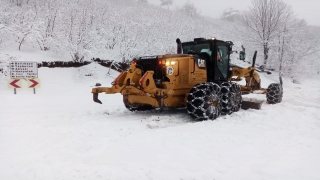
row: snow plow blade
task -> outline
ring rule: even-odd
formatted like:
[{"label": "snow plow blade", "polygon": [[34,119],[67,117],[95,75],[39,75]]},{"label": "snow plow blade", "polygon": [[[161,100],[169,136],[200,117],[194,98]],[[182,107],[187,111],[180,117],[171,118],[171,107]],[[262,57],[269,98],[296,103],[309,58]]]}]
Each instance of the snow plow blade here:
[{"label": "snow plow blade", "polygon": [[260,110],[262,105],[264,101],[254,101],[244,100],[243,99],[241,108],[246,110],[249,109],[255,109]]}]

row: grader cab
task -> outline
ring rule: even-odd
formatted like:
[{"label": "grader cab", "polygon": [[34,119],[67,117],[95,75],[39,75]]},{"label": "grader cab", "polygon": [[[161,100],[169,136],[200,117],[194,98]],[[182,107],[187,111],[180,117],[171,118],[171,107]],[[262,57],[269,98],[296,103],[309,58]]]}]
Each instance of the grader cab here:
[{"label": "grader cab", "polygon": [[[249,108],[260,109],[261,102],[242,101],[242,95],[250,93],[254,91],[267,94],[267,103],[277,103],[281,102],[283,93],[281,84],[273,83],[266,89],[260,87],[260,79],[259,75],[255,69],[254,63],[249,68],[242,68],[230,64],[230,56],[233,44],[231,41],[224,41],[212,39],[197,38],[193,41],[181,43],[177,38],[178,48],[177,52],[182,54],[171,54],[139,57],[132,60],[129,70],[120,73],[118,77],[114,80],[111,87],[96,87],[92,89],[93,97],[94,102],[102,103],[98,98],[99,93],[113,94],[118,93],[122,93],[124,106],[131,111],[138,111],[149,110],[157,108],[161,110],[168,108],[179,108],[186,107],[187,113],[196,120],[205,120],[209,119],[213,120],[223,114],[230,114],[237,111],[242,107],[245,109]],[[243,77],[246,81],[246,85],[241,85],[235,82],[242,80]],[[255,62],[256,56],[256,51],[252,61]]]}]

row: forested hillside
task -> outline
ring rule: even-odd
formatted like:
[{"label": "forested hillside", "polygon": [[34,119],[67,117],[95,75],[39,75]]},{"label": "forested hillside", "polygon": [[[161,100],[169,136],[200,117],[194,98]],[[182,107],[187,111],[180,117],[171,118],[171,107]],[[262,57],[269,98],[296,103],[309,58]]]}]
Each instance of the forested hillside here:
[{"label": "forested hillside", "polygon": [[[281,69],[283,74],[298,81],[311,75],[319,75],[319,68],[320,31],[318,27],[311,27],[303,20],[298,19],[294,16],[272,24],[272,31],[267,38],[261,38],[261,34],[257,34],[258,30],[264,33],[265,29],[251,29],[252,23],[260,22],[258,17],[250,12],[255,10],[255,4],[243,14],[236,10],[237,15],[226,12],[221,19],[213,19],[201,16],[196,10],[196,6],[192,4],[187,4],[193,8],[182,7],[173,9],[151,5],[146,2],[131,0],[71,0],[67,1],[61,0],[1,0],[0,13],[0,48],[6,48],[9,44],[20,50],[30,46],[39,50],[53,52],[60,54],[66,53],[75,61],[88,60],[94,57],[119,61],[128,60],[136,56],[170,53],[175,53],[175,39],[179,37],[183,41],[191,40],[195,37],[203,37],[208,38],[215,37],[219,39],[234,41],[234,50],[240,50],[242,45],[246,48],[247,60],[251,59],[254,51],[258,49],[258,64],[277,70]],[[261,1],[256,0],[257,4]]]}]

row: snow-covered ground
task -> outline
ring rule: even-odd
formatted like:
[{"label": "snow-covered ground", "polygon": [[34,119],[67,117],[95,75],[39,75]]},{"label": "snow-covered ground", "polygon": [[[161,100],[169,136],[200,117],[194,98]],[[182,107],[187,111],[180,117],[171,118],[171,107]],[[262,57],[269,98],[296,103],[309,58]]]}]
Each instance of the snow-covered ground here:
[{"label": "snow-covered ground", "polygon": [[[147,179],[182,180],[232,180],[236,179],[255,180],[261,179],[266,180],[320,180],[320,82],[316,80],[311,80],[300,85],[291,83],[285,79],[283,103],[272,105],[264,103],[261,110],[241,110],[230,115],[220,117],[213,121],[194,122],[186,113],[184,109],[164,111],[132,112],[126,110],[120,94],[110,95],[100,94],[99,98],[105,104],[101,105],[92,101],[91,87],[97,82],[101,82],[105,86],[109,86],[113,78],[106,75],[108,70],[94,63],[81,68],[39,68],[39,77],[42,83],[34,95],[32,89],[27,89],[25,84],[23,89],[18,89],[16,96],[3,81],[0,86],[0,180],[6,180],[81,179],[93,180],[97,179],[142,180]],[[278,80],[276,75],[269,75],[261,74],[263,88]],[[48,58],[37,54],[26,59],[22,55],[16,60],[23,60],[42,61]],[[96,74],[93,78],[84,74],[92,71]],[[116,76],[117,72],[112,72],[111,76]],[[265,95],[259,95],[263,100]]]}]

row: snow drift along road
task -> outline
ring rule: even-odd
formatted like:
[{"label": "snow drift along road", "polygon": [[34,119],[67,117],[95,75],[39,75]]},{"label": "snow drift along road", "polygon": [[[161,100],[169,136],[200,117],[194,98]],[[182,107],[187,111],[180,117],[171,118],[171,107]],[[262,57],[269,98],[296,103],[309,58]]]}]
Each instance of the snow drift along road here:
[{"label": "snow drift along road", "polygon": [[[307,82],[302,85],[295,85],[285,80],[283,103],[274,105],[264,104],[261,110],[242,110],[231,115],[223,116],[213,121],[195,122],[186,114],[185,109],[171,110],[161,113],[157,111],[143,112],[130,112],[125,109],[120,95],[108,95],[100,94],[100,99],[105,103],[102,105],[92,102],[91,88],[97,81],[108,87],[113,79],[106,75],[107,70],[100,66],[93,64],[82,68],[66,69],[59,69],[39,68],[39,77],[42,81],[42,86],[34,95],[32,89],[19,89],[16,96],[3,82],[0,87],[0,147],[0,179],[78,179],[140,179],[214,179],[225,180],[244,179],[248,180],[267,179],[279,180],[288,179],[304,179],[313,180],[320,179],[320,83],[316,81]],[[277,77],[262,74],[262,86],[266,88],[268,84],[277,81]],[[84,75],[89,72],[94,72],[95,76],[89,77]],[[251,95],[262,99],[266,99],[264,95]],[[116,76],[115,71],[111,76]]]}]

